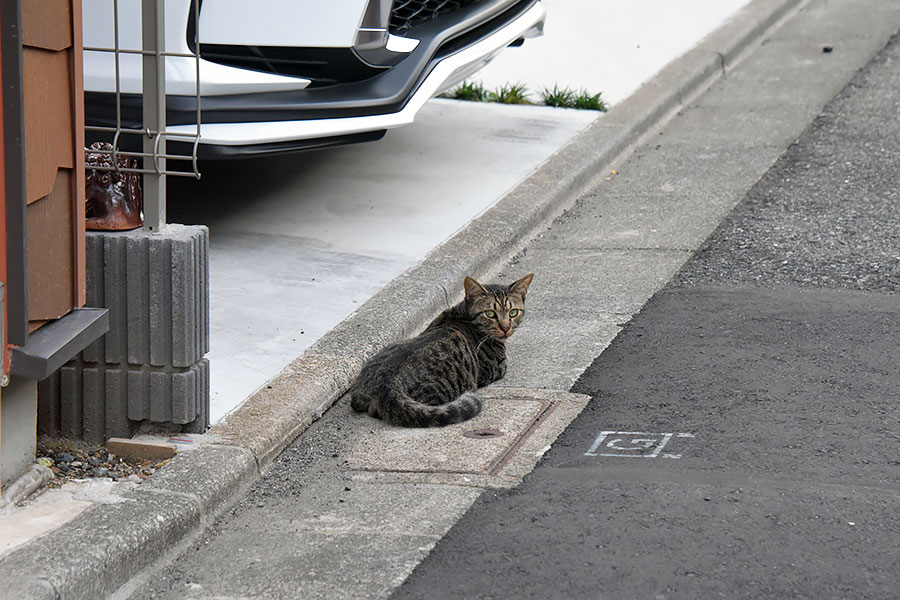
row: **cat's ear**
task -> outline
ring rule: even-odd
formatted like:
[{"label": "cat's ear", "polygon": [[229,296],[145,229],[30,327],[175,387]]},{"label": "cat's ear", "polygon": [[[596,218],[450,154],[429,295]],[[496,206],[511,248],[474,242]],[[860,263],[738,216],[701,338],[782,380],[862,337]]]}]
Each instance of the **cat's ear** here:
[{"label": "cat's ear", "polygon": [[520,296],[524,301],[527,290],[533,278],[534,274],[530,273],[509,286],[509,292]]},{"label": "cat's ear", "polygon": [[481,284],[471,277],[466,277],[464,281],[465,298],[470,301],[478,297],[488,295],[487,290]]}]

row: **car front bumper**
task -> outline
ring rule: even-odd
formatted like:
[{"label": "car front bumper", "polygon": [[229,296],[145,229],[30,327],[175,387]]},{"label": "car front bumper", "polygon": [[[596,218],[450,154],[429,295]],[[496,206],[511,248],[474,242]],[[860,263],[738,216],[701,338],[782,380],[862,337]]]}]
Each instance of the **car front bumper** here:
[{"label": "car front bumper", "polygon": [[[199,154],[200,158],[227,158],[281,153],[380,138],[387,129],[410,124],[426,101],[469,77],[516,40],[541,34],[546,12],[540,0],[521,0],[489,19],[475,13],[469,15],[469,22],[462,21],[455,30],[437,29],[432,37],[424,39],[407,59],[378,77],[346,86],[254,94],[202,97]],[[178,135],[193,136],[197,134],[195,97],[170,95],[167,99],[167,130],[170,147],[179,145]],[[87,122],[110,126],[109,115],[115,113],[112,94],[87,93]],[[140,97],[123,95],[123,116],[140,114]]]}]

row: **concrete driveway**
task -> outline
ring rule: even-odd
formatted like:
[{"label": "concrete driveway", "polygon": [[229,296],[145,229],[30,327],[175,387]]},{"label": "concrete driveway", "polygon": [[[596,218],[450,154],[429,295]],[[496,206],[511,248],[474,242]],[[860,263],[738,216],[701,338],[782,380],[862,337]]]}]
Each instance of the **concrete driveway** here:
[{"label": "concrete driveway", "polygon": [[[391,132],[380,142],[269,159],[202,165],[202,182],[171,178],[169,182],[168,220],[210,226],[211,423],[217,423],[368,298],[489,207],[601,114],[593,111],[474,103],[437,99],[427,104],[414,125]],[[667,0],[546,0],[548,15],[545,36],[505,52],[475,78],[491,88],[507,83],[522,83],[535,92],[555,84],[602,94],[610,104],[625,98],[671,60],[690,48],[745,4],[748,0],[693,0],[675,5]]]}]

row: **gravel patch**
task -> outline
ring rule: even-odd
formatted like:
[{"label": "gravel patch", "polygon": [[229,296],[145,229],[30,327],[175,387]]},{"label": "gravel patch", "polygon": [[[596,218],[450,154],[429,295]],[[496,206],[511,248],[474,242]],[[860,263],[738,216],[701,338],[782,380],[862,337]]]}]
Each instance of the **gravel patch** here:
[{"label": "gravel patch", "polygon": [[46,486],[50,488],[58,488],[68,481],[96,478],[106,478],[116,481],[124,480],[138,482],[142,481],[151,475],[168,462],[168,460],[159,461],[155,460],[127,459],[112,454],[103,446],[88,445],[71,440],[43,438],[38,443],[36,455],[38,462],[47,466],[53,471],[55,478]]}]

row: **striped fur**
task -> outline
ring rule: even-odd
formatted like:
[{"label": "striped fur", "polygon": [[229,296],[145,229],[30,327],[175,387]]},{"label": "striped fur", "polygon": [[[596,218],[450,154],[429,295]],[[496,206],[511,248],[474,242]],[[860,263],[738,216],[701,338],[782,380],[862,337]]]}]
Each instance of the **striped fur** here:
[{"label": "striped fur", "polygon": [[524,315],[524,299],[533,275],[528,275],[510,286],[482,285],[470,278],[465,279],[465,299],[459,304],[442,312],[419,336],[385,348],[367,363],[349,390],[352,409],[403,427],[422,427],[441,426],[464,421],[475,416],[481,411],[483,402],[476,389],[504,377],[506,370],[505,341],[521,322]]}]

